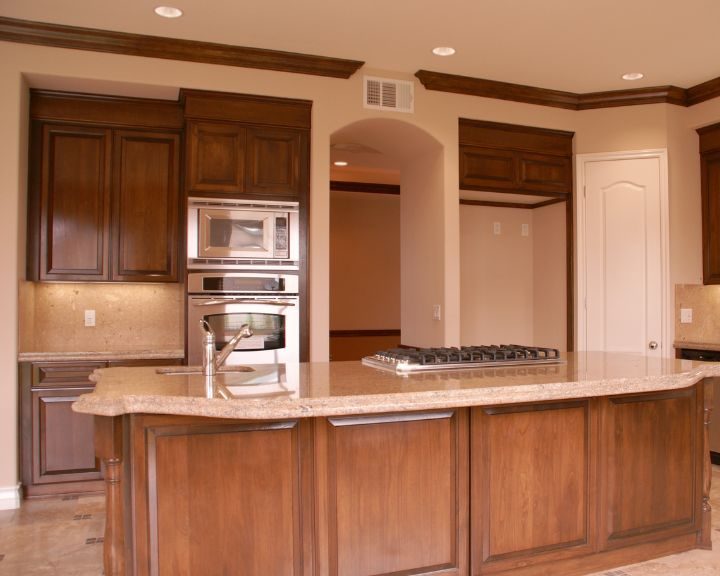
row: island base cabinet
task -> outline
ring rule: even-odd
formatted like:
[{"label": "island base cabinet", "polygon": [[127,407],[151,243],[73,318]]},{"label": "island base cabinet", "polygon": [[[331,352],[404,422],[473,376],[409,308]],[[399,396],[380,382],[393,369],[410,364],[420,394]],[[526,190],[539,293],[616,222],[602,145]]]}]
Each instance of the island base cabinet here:
[{"label": "island base cabinet", "polygon": [[318,574],[333,576],[361,576],[441,574],[467,575],[467,410],[444,411],[330,418],[318,421],[316,430],[318,527]]},{"label": "island base cabinet", "polygon": [[548,563],[592,553],[596,521],[592,498],[595,490],[593,456],[595,449],[592,431],[595,426],[595,412],[588,400],[557,404],[538,404],[518,406],[477,408],[472,413],[471,478],[473,574],[487,574],[507,571],[514,574],[516,570],[541,564],[537,574],[547,574]]},{"label": "island base cabinet", "polygon": [[253,574],[288,576],[306,574],[305,562],[311,561],[311,551],[312,515],[307,513],[311,497],[307,480],[310,459],[302,452],[311,444],[302,438],[310,427],[311,421],[244,422],[155,416],[133,416],[130,421],[132,453],[130,457],[132,469],[145,471],[134,476],[131,489],[134,513],[132,532],[134,554],[132,574],[160,576],[215,576]]}]

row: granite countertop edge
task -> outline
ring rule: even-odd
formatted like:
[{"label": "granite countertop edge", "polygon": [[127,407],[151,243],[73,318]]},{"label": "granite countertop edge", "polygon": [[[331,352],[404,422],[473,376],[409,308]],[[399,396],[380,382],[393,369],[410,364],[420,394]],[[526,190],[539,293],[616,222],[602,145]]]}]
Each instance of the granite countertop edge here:
[{"label": "granite countertop edge", "polygon": [[83,395],[73,406],[74,411],[102,416],[118,416],[135,413],[209,417],[251,420],[362,415],[382,413],[448,409],[475,406],[484,406],[556,401],[578,400],[586,398],[683,389],[692,386],[704,378],[720,375],[720,363],[679,374],[636,378],[620,378],[510,386],[415,392],[272,400],[246,399],[229,400],[214,398],[125,394],[98,396],[94,394]]},{"label": "granite countertop edge", "polygon": [[720,351],[720,342],[704,342],[682,341],[677,340],[673,343],[674,349],[680,349],[684,348],[686,349],[701,350]]},{"label": "granite countertop edge", "polygon": [[171,359],[180,359],[184,358],[184,349],[135,349],[137,350],[113,351],[104,351],[82,352],[78,351],[70,352],[52,352],[48,351],[34,352],[20,352],[18,355],[18,362],[85,361],[105,361],[128,360]]}]

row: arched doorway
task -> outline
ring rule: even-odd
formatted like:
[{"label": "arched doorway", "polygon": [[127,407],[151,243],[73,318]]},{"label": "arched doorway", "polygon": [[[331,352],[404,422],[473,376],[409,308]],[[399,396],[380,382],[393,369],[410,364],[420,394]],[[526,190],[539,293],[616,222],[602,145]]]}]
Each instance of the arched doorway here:
[{"label": "arched doorway", "polygon": [[[330,347],[332,360],[350,360],[401,343],[411,345],[442,345],[444,337],[443,319],[433,319],[434,306],[444,306],[444,217],[443,148],[434,137],[410,123],[394,119],[374,118],[353,123],[331,134],[330,237]],[[334,162],[346,162],[340,167]]]}]

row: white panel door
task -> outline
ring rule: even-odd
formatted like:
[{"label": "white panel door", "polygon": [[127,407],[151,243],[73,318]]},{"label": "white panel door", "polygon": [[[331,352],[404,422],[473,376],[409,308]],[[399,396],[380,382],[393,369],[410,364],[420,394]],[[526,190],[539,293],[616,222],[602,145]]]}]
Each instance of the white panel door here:
[{"label": "white panel door", "polygon": [[583,162],[584,184],[584,197],[581,227],[584,222],[584,265],[578,272],[584,273],[585,303],[585,330],[578,337],[585,338],[585,346],[580,342],[579,349],[643,353],[652,356],[663,356],[663,344],[665,304],[663,198],[666,188],[663,182],[665,173],[664,155],[634,158],[601,159]]}]

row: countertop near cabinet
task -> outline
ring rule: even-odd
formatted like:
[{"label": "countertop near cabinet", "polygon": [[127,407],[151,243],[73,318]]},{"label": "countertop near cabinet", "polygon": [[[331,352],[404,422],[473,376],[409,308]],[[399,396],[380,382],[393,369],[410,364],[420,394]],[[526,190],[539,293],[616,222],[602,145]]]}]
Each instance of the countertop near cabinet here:
[{"label": "countertop near cabinet", "polygon": [[87,352],[22,352],[18,354],[18,362],[44,362],[67,361],[112,361],[135,360],[166,359],[180,359],[184,358],[184,350],[180,349],[175,349],[159,350],[156,349],[152,350],[101,351]]},{"label": "countertop near cabinet", "polygon": [[679,341],[675,341],[673,345],[675,349],[684,349],[703,350],[720,351],[720,342],[701,342]]},{"label": "countertop near cabinet", "polygon": [[706,377],[720,376],[720,364],[610,353],[568,353],[567,362],[558,365],[520,366],[418,373],[404,376],[365,366],[358,362],[311,363],[281,365],[256,365],[253,372],[224,373],[216,376],[210,389],[201,374],[160,375],[155,368],[113,368],[96,370],[91,378],[97,382],[95,392],[82,396],[73,408],[79,412],[108,416],[135,413],[187,415],[244,419],[264,419],[346,415],[425,410],[454,407],[511,404],[584,398],[687,388]]}]

